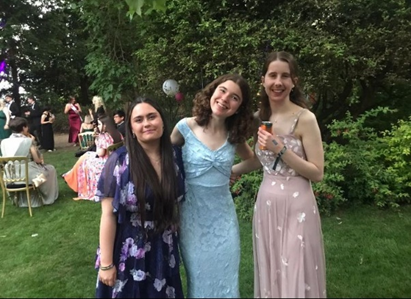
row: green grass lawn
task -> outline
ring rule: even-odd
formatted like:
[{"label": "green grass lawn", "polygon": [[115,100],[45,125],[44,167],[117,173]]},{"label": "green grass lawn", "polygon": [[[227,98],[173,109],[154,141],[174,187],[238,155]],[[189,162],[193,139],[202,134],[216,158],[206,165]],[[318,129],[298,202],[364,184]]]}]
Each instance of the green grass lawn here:
[{"label": "green grass lawn", "polygon": [[[98,242],[98,234],[100,215],[100,204],[92,202],[71,200],[76,194],[67,187],[63,180],[59,178],[60,196],[54,205],[33,209],[33,218],[29,217],[27,208],[17,208],[7,201],[5,217],[0,220],[0,297],[46,297],[53,298],[93,297],[96,278],[94,267],[95,252]],[[407,206],[398,211],[383,211],[370,207],[358,207],[343,211],[330,217],[322,217],[327,264],[327,289],[329,297],[409,297],[411,293],[411,206]],[[241,222],[242,257],[241,262],[240,277],[241,297],[253,297],[253,267],[251,223]],[[59,175],[68,170],[75,163],[74,148],[65,148],[52,153],[44,153],[45,160],[55,166]]]}]

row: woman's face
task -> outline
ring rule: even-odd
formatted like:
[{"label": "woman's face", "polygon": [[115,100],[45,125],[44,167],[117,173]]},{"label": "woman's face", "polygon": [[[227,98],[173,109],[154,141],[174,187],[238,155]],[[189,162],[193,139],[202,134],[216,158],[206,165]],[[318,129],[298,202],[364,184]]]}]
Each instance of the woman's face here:
[{"label": "woman's face", "polygon": [[210,106],[214,116],[217,116],[227,118],[233,115],[238,110],[241,105],[242,101],[242,93],[240,88],[238,84],[230,80],[228,80],[218,85],[212,96],[210,100]]},{"label": "woman's face", "polygon": [[140,103],[135,106],[132,111],[130,120],[131,124],[131,129],[140,144],[145,143],[150,143],[155,141],[159,141],[163,133],[163,128],[164,124],[160,114],[154,107],[149,104],[145,103]]},{"label": "woman's face", "polygon": [[106,132],[105,131],[105,127],[106,127],[99,119],[98,121],[98,129],[100,133]]},{"label": "woman's face", "polygon": [[290,93],[294,85],[291,75],[290,68],[288,63],[280,60],[276,60],[271,62],[266,73],[262,78],[262,83],[264,87],[270,101],[281,101],[289,98]]}]

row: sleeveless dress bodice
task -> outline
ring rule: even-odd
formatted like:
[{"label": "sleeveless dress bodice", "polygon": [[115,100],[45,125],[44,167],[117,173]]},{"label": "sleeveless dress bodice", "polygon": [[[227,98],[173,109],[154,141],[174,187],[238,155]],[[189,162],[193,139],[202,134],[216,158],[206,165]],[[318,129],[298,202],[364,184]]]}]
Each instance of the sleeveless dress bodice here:
[{"label": "sleeveless dress bodice", "polygon": [[234,204],[229,187],[229,181],[235,154],[235,146],[227,141],[217,150],[211,150],[196,137],[188,125],[186,119],[182,119],[177,125],[177,128],[184,137],[185,143],[182,149],[184,166],[186,177],[186,193],[185,201],[181,203],[181,220],[180,231],[182,256],[187,275],[188,291],[188,298],[239,298],[238,278],[240,254],[239,228]]}]

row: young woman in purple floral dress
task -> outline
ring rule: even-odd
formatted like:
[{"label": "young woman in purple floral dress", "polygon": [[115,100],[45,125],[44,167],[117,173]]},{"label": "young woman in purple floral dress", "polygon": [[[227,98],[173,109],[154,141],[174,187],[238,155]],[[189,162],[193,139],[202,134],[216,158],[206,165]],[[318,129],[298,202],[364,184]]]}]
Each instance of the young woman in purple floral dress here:
[{"label": "young woman in purple floral dress", "polygon": [[169,131],[162,112],[156,103],[148,99],[138,98],[129,108],[126,121],[126,145],[111,154],[105,165],[98,184],[96,198],[101,201],[102,209],[100,228],[100,244],[97,254],[96,267],[98,271],[96,298],[182,298],[183,294],[179,270],[179,258],[177,229],[179,220],[178,205],[184,194],[184,180],[180,148],[172,147]]}]

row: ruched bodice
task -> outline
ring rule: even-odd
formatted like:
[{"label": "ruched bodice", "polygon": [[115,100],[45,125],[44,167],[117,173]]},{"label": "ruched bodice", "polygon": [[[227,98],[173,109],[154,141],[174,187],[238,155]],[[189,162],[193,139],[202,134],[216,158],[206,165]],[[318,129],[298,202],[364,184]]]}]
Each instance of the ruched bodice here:
[{"label": "ruched bodice", "polygon": [[189,184],[211,187],[223,186],[228,184],[231,172],[231,168],[234,161],[235,147],[227,141],[219,148],[214,151],[210,150],[207,146],[200,142],[188,126],[185,118],[178,128],[184,137],[185,135],[185,145],[183,148],[183,157],[186,174],[186,182]]},{"label": "ruched bodice", "polygon": [[182,149],[184,166],[186,177],[186,195],[185,200],[181,205],[180,243],[183,260],[187,275],[189,298],[210,298],[239,297],[238,276],[240,255],[239,228],[234,203],[230,192],[229,181],[235,153],[235,146],[227,141],[217,150],[211,150],[198,139],[187,124],[187,119],[183,119],[177,124],[177,128],[184,137],[185,143]]}]

